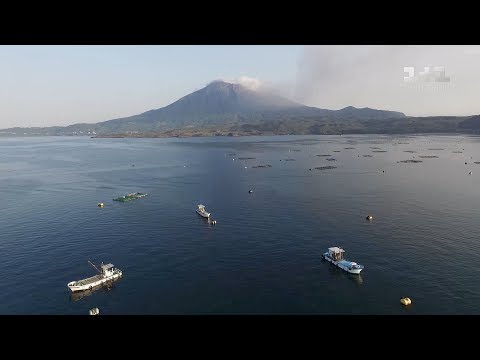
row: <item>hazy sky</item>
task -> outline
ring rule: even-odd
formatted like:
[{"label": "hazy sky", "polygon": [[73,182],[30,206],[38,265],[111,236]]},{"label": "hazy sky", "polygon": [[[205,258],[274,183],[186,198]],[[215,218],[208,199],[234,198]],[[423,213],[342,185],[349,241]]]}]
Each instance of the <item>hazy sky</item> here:
[{"label": "hazy sky", "polygon": [[[477,98],[480,81],[480,46],[233,46],[0,46],[0,127],[65,125],[82,122],[92,123],[136,114],[166,105],[216,79],[238,81],[255,88],[261,86],[274,89],[281,94],[308,105],[331,109],[338,109],[349,105],[401,111],[409,115],[468,115],[480,113],[480,102]],[[413,67],[415,77],[427,67],[444,66],[444,76],[449,82],[425,81],[422,77],[405,83],[404,67]],[[435,73],[441,76],[438,68]]]}]

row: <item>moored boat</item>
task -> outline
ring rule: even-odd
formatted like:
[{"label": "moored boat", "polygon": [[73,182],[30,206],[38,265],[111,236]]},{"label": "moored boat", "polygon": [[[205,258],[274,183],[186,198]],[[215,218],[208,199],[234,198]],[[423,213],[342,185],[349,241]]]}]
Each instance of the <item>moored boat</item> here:
[{"label": "moored boat", "polygon": [[323,258],[328,261],[340,268],[350,273],[355,274],[359,274],[364,268],[364,266],[352,261],[347,260],[344,258],[345,250],[341,248],[337,247],[330,247],[327,252],[323,253]]},{"label": "moored boat", "polygon": [[114,267],[112,263],[106,264],[101,263],[100,270],[93,264],[89,261],[90,264],[95,267],[99,274],[88,278],[76,281],[69,282],[67,285],[69,289],[73,292],[78,291],[90,290],[100,285],[117,280],[123,275],[122,271]]},{"label": "moored boat", "polygon": [[199,204],[197,209],[196,212],[203,217],[208,218],[210,217],[211,213],[207,212],[204,205]]}]

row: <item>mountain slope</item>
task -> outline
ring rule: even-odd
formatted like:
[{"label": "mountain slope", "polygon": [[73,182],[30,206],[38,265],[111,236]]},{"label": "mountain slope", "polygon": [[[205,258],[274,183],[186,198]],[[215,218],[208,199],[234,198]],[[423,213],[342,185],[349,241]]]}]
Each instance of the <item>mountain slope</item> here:
[{"label": "mountain slope", "polygon": [[250,90],[238,84],[233,84],[221,81],[215,81],[203,88],[185,96],[165,107],[148,111],[138,115],[91,124],[76,124],[64,127],[35,128],[29,129],[22,128],[6,129],[3,133],[14,132],[21,134],[52,135],[101,135],[127,133],[163,132],[178,129],[198,129],[212,127],[232,128],[236,129],[245,125],[258,127],[267,124],[269,128],[274,128],[278,122],[288,122],[290,130],[295,133],[295,123],[316,123],[308,127],[317,130],[319,124],[332,122],[350,124],[360,121],[376,121],[405,118],[404,113],[366,108],[361,109],[350,107],[338,110],[329,110],[306,106],[276,95],[261,91]]},{"label": "mountain slope", "polygon": [[272,114],[285,111],[295,114],[304,113],[310,113],[314,114],[321,113],[322,109],[310,108],[281,97],[261,92],[252,91],[240,85],[217,81],[201,89],[183,97],[175,102],[163,108],[148,111],[144,113],[126,118],[110,120],[98,124],[107,127],[114,131],[133,131],[137,130],[154,131],[183,128],[183,127],[202,126],[245,122],[262,118],[261,114]]},{"label": "mountain slope", "polygon": [[126,118],[111,120],[99,123],[101,133],[109,132],[144,131],[163,131],[175,129],[221,125],[257,124],[264,121],[272,121],[276,119],[313,118],[321,119],[325,118],[344,119],[372,119],[405,117],[402,113],[370,109],[358,109],[351,107],[336,111],[316,108],[303,105],[279,96],[259,91],[252,91],[238,84],[233,84],[220,81],[215,81],[203,88],[190,94],[163,108],[148,111],[144,113]]},{"label": "mountain slope", "polygon": [[458,125],[460,129],[465,129],[480,130],[480,115],[477,115],[469,117],[463,121]]},{"label": "mountain slope", "polygon": [[405,118],[405,114],[399,112],[391,111],[379,110],[368,108],[357,108],[350,106],[345,108],[338,110],[333,113],[336,118],[350,119],[365,120],[380,120],[390,118],[390,119],[399,118]]}]

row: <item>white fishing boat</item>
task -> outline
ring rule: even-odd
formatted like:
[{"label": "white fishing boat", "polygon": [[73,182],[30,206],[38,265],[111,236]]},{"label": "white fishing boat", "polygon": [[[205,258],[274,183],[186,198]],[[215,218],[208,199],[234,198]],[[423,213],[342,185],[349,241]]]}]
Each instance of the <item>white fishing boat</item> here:
[{"label": "white fishing boat", "polygon": [[327,252],[323,253],[323,258],[328,261],[340,268],[350,273],[355,274],[359,274],[364,268],[364,266],[359,264],[355,262],[349,261],[344,258],[345,251],[341,248],[337,247],[330,247]]},{"label": "white fishing boat", "polygon": [[85,279],[69,282],[67,285],[69,289],[73,292],[79,291],[90,290],[93,288],[106,283],[114,281],[122,277],[122,271],[114,267],[112,263],[106,264],[101,263],[100,270],[94,265],[89,260],[88,262],[100,273],[96,275]]},{"label": "white fishing boat", "polygon": [[197,209],[196,212],[203,217],[208,218],[210,217],[211,213],[207,212],[205,208],[205,206],[200,204]]}]

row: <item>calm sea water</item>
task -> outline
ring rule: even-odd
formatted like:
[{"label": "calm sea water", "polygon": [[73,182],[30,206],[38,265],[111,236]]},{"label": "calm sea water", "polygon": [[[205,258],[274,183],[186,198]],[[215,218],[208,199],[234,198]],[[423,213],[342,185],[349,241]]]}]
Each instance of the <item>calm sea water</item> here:
[{"label": "calm sea water", "polygon": [[[88,314],[89,309],[97,307],[104,314],[480,314],[480,243],[479,239],[480,163],[480,138],[471,136],[294,136],[227,138],[143,139],[39,138],[0,138],[0,188],[2,196],[0,211],[0,314]],[[66,283],[96,274],[87,261],[114,263],[125,275],[110,289],[101,289],[79,299],[71,296]],[[366,266],[360,276],[351,275],[320,259],[329,246],[342,246],[346,251],[346,257]],[[135,191],[147,192],[149,197],[126,203],[113,202],[112,198]],[[212,227],[194,212],[197,204],[204,204],[218,222]],[[414,303],[406,309],[398,300],[406,295]],[[424,161],[416,164],[396,162],[414,158]],[[338,168],[318,171],[313,168],[330,165]],[[314,155],[331,155],[333,162]],[[372,222],[365,221],[368,213],[374,217]],[[97,202],[105,202],[105,208],[97,208]],[[251,168],[269,164],[271,168]]]}]

